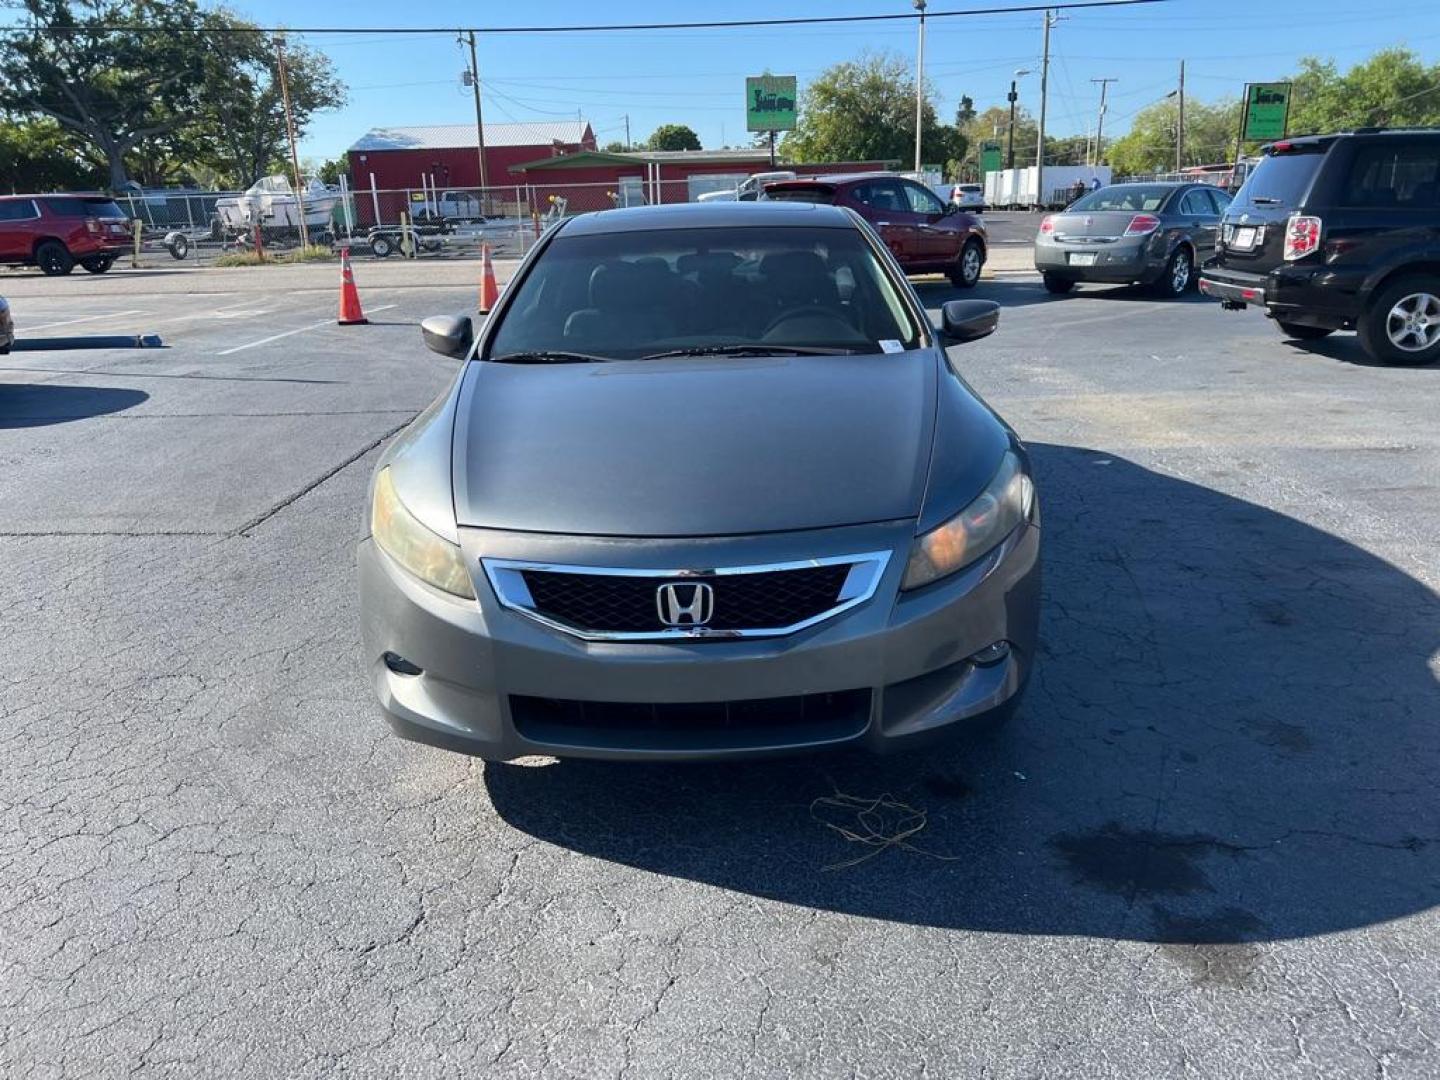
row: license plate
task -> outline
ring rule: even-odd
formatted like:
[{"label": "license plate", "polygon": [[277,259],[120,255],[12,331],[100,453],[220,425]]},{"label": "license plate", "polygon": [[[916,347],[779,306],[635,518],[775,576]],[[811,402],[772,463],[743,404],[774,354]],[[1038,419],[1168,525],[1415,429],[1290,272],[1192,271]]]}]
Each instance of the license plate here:
[{"label": "license plate", "polygon": [[1242,227],[1235,230],[1232,246],[1236,248],[1247,250],[1251,249],[1255,246],[1257,229],[1253,227]]},{"label": "license plate", "polygon": [[1070,265],[1083,266],[1090,266],[1095,264],[1098,257],[1096,253],[1069,253],[1068,260]]}]

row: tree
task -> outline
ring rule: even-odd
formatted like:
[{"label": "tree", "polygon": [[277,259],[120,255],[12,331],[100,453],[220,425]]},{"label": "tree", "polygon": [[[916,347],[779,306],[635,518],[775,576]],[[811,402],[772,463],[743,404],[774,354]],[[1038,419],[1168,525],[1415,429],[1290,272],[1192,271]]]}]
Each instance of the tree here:
[{"label": "tree", "polygon": [[[1003,165],[1009,127],[1009,107],[996,105],[988,108],[974,115],[971,120],[962,130],[974,148],[984,141],[997,141],[1001,144]],[[1014,138],[1016,167],[1023,167],[1034,163],[1034,153],[1039,126],[1023,107],[1017,108]]]},{"label": "tree", "polygon": [[681,124],[664,124],[657,128],[647,142],[647,149],[654,151],[679,151],[688,150],[697,151],[702,149],[698,135],[688,126]]},{"label": "tree", "polygon": [[[1178,101],[1166,99],[1141,109],[1135,116],[1128,133],[1110,144],[1102,156],[1111,165],[1115,176],[1120,176],[1169,171],[1175,169],[1178,110]],[[1233,156],[1234,141],[1238,132],[1240,103],[1226,99],[1211,105],[1187,98],[1183,166],[1222,162]]]},{"label": "tree", "polygon": [[52,119],[21,120],[0,120],[0,177],[11,193],[56,190],[94,189],[103,185],[103,172],[98,163],[79,152],[71,135]]},{"label": "tree", "polygon": [[[221,174],[232,183],[247,183],[284,156],[286,141],[274,68],[274,47],[264,34],[223,32],[251,26],[222,9],[204,10],[193,0],[16,0],[30,29],[0,37],[0,107],[20,117],[45,116],[69,132],[75,144],[104,161],[110,187],[117,191],[129,182],[132,165],[153,182],[199,172]],[[343,104],[344,92],[325,57],[299,46],[290,49],[290,83],[298,128],[317,110]]]},{"label": "tree", "polygon": [[[0,105],[13,111],[48,116],[105,159],[111,188],[120,188],[129,180],[124,158],[148,139],[169,133],[184,123],[196,108],[202,77],[203,40],[195,32],[210,18],[190,0],[20,0],[31,30],[6,35],[0,43]],[[110,25],[140,26],[146,30],[103,30]]]},{"label": "tree", "polygon": [[955,127],[963,131],[977,116],[972,98],[967,95],[962,95],[957,106],[955,120]]},{"label": "tree", "polygon": [[[802,95],[796,129],[785,136],[783,146],[787,159],[814,162],[832,160],[913,160],[915,119],[915,84],[913,71],[904,59],[892,53],[866,53],[857,59],[832,66],[811,82]],[[962,131],[939,123],[927,93],[922,102],[922,153],[926,162],[963,160],[969,144]]]},{"label": "tree", "polygon": [[1293,77],[1293,97],[1289,127],[1294,134],[1326,133],[1364,125],[1425,126],[1440,124],[1440,63],[1427,68],[1414,52],[1403,47],[1379,51],[1341,76],[1333,62],[1307,57],[1300,60],[1300,69]]},{"label": "tree", "polygon": [[626,145],[620,140],[613,140],[604,145],[603,150],[608,153],[616,153],[625,152],[627,149]]},{"label": "tree", "polygon": [[[243,188],[278,170],[288,172],[289,149],[285,129],[284,104],[279,81],[274,43],[259,31],[221,34],[206,51],[198,116],[174,135],[175,152],[182,160],[200,162],[226,178],[230,187]],[[315,113],[344,105],[347,96],[327,56],[301,45],[286,43],[285,60],[292,115],[299,138]]]}]

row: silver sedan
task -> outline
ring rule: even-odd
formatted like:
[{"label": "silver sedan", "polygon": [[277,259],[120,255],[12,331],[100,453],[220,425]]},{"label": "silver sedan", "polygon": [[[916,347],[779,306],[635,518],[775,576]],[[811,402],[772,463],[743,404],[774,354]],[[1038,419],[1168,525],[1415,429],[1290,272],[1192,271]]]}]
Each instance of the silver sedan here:
[{"label": "silver sedan", "polygon": [[1079,282],[1150,285],[1162,296],[1179,297],[1195,285],[1197,268],[1214,253],[1221,215],[1231,197],[1212,185],[1173,183],[1134,183],[1107,186],[1085,195],[1062,212],[1044,217],[1035,239],[1034,258],[1048,292],[1067,293]]},{"label": "silver sedan", "polygon": [[882,242],[853,211],[833,206],[739,202],[608,211],[565,220],[542,237],[477,333],[470,318],[432,318],[423,325],[430,348],[465,360],[452,387],[383,454],[370,487],[370,534],[358,552],[366,664],[380,703],[400,735],[490,759],[539,754],[634,758],[727,758],[857,744],[877,750],[1003,717],[1014,707],[1035,661],[1039,597],[1039,511],[1026,448],[952,368],[945,347],[993,332],[999,305],[970,299],[947,302],[938,331]]}]

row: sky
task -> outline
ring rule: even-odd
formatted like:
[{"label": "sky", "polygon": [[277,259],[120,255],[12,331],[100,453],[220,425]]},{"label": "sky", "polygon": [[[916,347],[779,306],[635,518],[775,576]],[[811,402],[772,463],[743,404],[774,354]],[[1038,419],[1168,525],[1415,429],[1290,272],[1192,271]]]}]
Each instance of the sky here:
[{"label": "sky", "polygon": [[[798,76],[801,87],[828,66],[873,50],[892,50],[913,63],[917,35],[915,22],[706,30],[486,35],[482,28],[535,25],[570,27],[605,22],[649,22],[885,13],[911,10],[910,0],[730,0],[702,5],[646,0],[548,0],[543,4],[414,9],[378,0],[233,0],[228,6],[266,26],[411,27],[463,21],[482,30],[477,39],[486,121],[539,121],[582,116],[593,125],[600,143],[624,139],[627,114],[631,139],[641,141],[663,122],[688,123],[706,146],[745,145],[743,77],[767,71]],[[1440,54],[1437,0],[1387,0],[1373,5],[1353,0],[1173,0],[1152,5],[1066,12],[1052,31],[1047,131],[1056,135],[1084,134],[1093,128],[1100,94],[1092,78],[1111,77],[1106,137],[1123,134],[1135,113],[1176,87],[1179,60],[1186,60],[1187,96],[1200,101],[1239,96],[1245,82],[1283,78],[1305,54],[1332,58],[1343,68],[1386,46],[1407,45],[1432,64]],[[317,33],[303,39],[330,56],[351,93],[348,106],[312,120],[301,147],[305,157],[334,158],[372,127],[473,122],[473,98],[459,80],[466,61],[452,31],[420,36]],[[1030,13],[927,19],[925,67],[929,88],[942,120],[951,118],[961,94],[972,96],[978,110],[1003,102],[1014,70],[1027,67],[1036,72],[1020,80],[1021,104],[1038,113],[1042,15]],[[1005,5],[1008,0],[929,0],[929,13]]]}]

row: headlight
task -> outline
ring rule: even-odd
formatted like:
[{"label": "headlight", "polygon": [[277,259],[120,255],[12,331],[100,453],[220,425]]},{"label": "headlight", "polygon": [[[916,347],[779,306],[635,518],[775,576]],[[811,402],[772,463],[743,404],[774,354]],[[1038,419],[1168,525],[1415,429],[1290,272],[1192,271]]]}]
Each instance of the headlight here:
[{"label": "headlight", "polygon": [[475,599],[473,584],[465,567],[461,549],[432,532],[419,522],[404,505],[394,487],[391,471],[387,466],[377,475],[372,496],[371,531],[377,543],[404,568],[427,583],[448,593],[469,599]]},{"label": "headlight", "polygon": [[994,477],[983,492],[955,516],[915,540],[901,587],[906,590],[923,586],[966,567],[989,551],[1030,515],[1034,500],[1033,483],[1014,452],[1007,451]]}]

